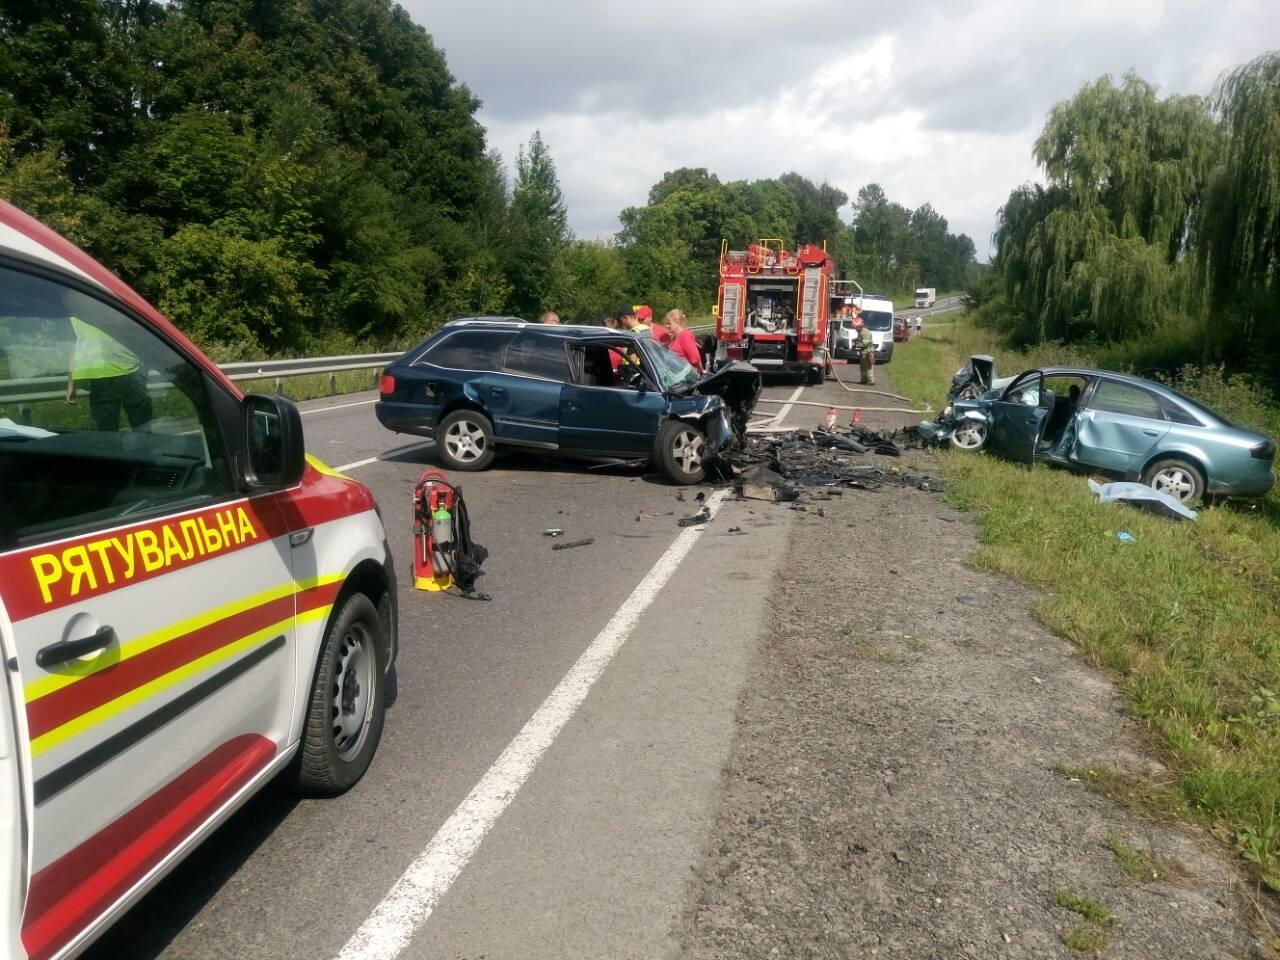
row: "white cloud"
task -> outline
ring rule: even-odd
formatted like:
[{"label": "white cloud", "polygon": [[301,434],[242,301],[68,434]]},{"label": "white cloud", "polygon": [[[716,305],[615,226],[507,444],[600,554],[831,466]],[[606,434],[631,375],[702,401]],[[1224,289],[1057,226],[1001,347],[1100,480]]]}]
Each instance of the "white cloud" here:
[{"label": "white cloud", "polygon": [[1048,108],[1100,74],[1121,75],[1131,68],[1169,93],[1209,93],[1220,72],[1280,44],[1280,5],[1262,0],[1077,0],[1073,3],[1015,0],[903,0],[893,5],[860,0],[795,0],[784,7],[768,0],[739,0],[734,6],[697,0],[543,0],[491,0],[468,5],[401,0],[444,49],[453,72],[486,102],[480,116],[494,145],[509,159],[534,130],[540,128],[557,164],[575,230],[586,237],[612,234],[622,207],[645,202],[649,186],[676,167],[707,167],[725,180],[770,177],[792,170],[853,193],[866,182],[881,182],[891,199],[912,207],[929,202],[985,253],[996,210],[1014,186],[1036,175],[1031,146]]}]

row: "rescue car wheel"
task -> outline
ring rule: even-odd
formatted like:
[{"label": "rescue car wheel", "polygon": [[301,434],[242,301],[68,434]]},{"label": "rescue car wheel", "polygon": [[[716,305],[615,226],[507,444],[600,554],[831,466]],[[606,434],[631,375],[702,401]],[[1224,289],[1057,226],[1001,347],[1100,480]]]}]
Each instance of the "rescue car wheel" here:
[{"label": "rescue car wheel", "polygon": [[441,420],[436,430],[436,444],[440,457],[448,468],[460,471],[478,471],[487,468],[495,457],[495,444],[492,423],[484,414],[468,409],[460,409],[449,414]]},{"label": "rescue car wheel", "polygon": [[683,485],[699,483],[706,477],[704,462],[707,450],[706,439],[702,430],[692,424],[678,420],[671,420],[663,425],[656,436],[654,460],[660,471],[673,483]]},{"label": "rescue car wheel", "polygon": [[359,781],[368,768],[377,749],[384,723],[386,654],[381,622],[374,604],[365,594],[356,593],[348,597],[334,616],[324,638],[313,683],[299,752],[293,772],[293,787],[301,793],[314,796],[341,794]]}]

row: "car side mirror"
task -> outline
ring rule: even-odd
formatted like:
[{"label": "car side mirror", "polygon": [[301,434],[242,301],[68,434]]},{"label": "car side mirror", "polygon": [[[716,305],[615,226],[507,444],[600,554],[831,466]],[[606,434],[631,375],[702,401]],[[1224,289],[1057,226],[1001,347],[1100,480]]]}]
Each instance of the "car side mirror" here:
[{"label": "car side mirror", "polygon": [[305,448],[299,411],[293,403],[278,395],[246,395],[243,406],[243,460],[242,469],[245,482],[251,488],[290,487],[300,482],[305,468]]}]

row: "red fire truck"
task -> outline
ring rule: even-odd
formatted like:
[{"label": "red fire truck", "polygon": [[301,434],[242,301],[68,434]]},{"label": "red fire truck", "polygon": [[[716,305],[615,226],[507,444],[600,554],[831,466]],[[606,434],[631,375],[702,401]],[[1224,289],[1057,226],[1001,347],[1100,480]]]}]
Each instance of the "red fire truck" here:
[{"label": "red fire truck", "polygon": [[716,314],[718,349],[731,360],[745,360],[764,369],[770,367],[803,372],[810,383],[823,383],[830,368],[829,327],[834,262],[823,246],[803,244],[794,253],[786,250],[782,240],[769,238],[751,244],[744,250],[729,250],[727,241],[723,241],[719,268],[720,284]]}]

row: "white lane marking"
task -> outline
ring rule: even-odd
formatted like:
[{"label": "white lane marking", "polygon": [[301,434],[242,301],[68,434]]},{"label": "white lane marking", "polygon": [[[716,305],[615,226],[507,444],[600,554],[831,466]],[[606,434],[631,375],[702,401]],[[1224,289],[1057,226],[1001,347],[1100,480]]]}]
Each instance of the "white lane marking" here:
[{"label": "white lane marking", "polygon": [[[541,758],[588,695],[590,689],[631,634],[641,615],[664,587],[705,529],[705,524],[682,531],[529,720],[342,949],[338,960],[396,960],[478,849],[486,835],[519,792]],[[717,491],[705,502],[713,517],[728,491]]]},{"label": "white lane marking", "polygon": [[421,448],[430,445],[431,441],[424,441],[394,449],[378,455],[335,467],[334,469],[339,472],[345,472],[386,459],[392,456]]},{"label": "white lane marking", "polygon": [[372,404],[377,402],[377,398],[372,399],[320,407],[311,408],[300,410],[300,414],[304,416],[315,413],[342,409],[362,405]]},{"label": "white lane marking", "polygon": [[784,419],[793,408],[792,403],[798,399],[805,388],[805,385],[799,385],[778,412],[776,415],[753,426],[770,426],[781,425]]}]

